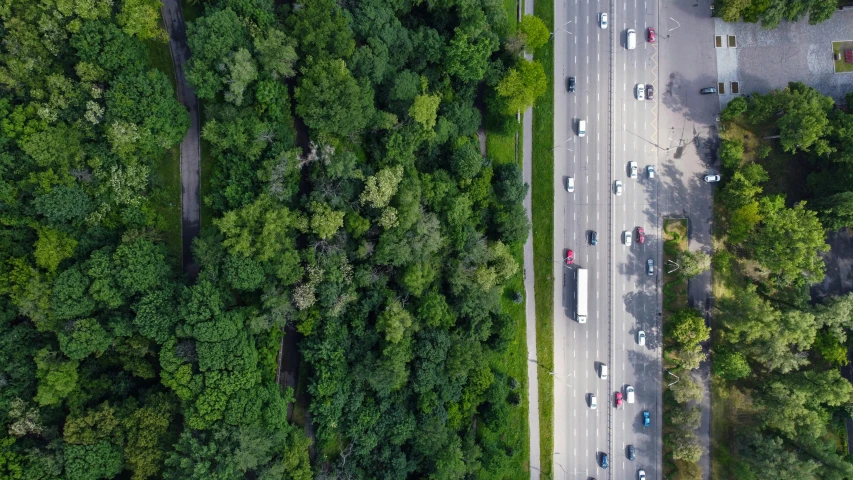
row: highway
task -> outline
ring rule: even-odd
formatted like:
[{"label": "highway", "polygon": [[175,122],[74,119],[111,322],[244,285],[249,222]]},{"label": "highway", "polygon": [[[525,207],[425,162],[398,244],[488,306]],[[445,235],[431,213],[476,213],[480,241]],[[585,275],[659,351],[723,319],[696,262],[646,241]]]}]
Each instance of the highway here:
[{"label": "highway", "polygon": [[[554,274],[555,281],[554,356],[554,477],[569,479],[637,478],[637,470],[644,469],[648,479],[661,479],[661,351],[660,312],[661,223],[657,201],[659,183],[657,118],[660,87],[657,76],[658,43],[646,42],[647,27],[657,27],[658,3],[639,0],[617,3],[571,0],[555,3],[554,67],[555,71],[555,144],[554,159],[555,187]],[[589,321],[584,325],[575,321],[575,268],[589,269]],[[637,402],[615,409],[614,394],[633,384]],[[655,85],[655,101],[635,99],[635,87],[638,83]],[[626,50],[626,32],[630,27],[637,31],[636,50]],[[638,179],[629,178],[628,161],[638,162]],[[565,266],[566,249],[575,251],[575,266]],[[645,346],[638,345],[635,334],[642,329],[648,335]],[[636,227],[645,227],[646,243],[637,243]],[[651,427],[642,426],[642,410],[651,412]],[[586,135],[579,138],[577,128],[579,119],[586,120]],[[628,444],[636,447],[636,461],[629,461],[626,454]],[[646,262],[650,257],[655,263],[655,275],[646,275]],[[599,28],[600,12],[608,13],[608,29]],[[608,379],[599,378],[600,363],[609,365]],[[567,92],[566,79],[576,77],[575,93]],[[575,192],[566,192],[567,177],[575,177]],[[615,195],[614,181],[620,180],[625,187],[621,196]],[[609,469],[600,468],[601,454],[609,455]],[[630,247],[623,244],[623,231],[628,231],[633,241]],[[658,176],[648,179],[646,166],[654,165]],[[589,245],[590,232],[597,231],[598,245]],[[589,407],[589,394],[597,395],[597,409]]]}]

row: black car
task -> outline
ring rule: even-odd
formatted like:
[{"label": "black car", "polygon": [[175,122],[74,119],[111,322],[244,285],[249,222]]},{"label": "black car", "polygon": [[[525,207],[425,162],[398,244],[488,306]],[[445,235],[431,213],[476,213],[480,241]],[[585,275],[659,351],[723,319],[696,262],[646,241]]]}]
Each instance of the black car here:
[{"label": "black car", "polygon": [[654,98],[654,88],[652,84],[648,84],[647,86],[646,84],[646,99],[649,100],[653,100]]},{"label": "black car", "polygon": [[575,86],[576,82],[575,77],[569,77],[567,81],[567,88],[569,92],[575,92]]},{"label": "black car", "polygon": [[703,94],[715,94],[717,93],[717,89],[713,87],[708,87],[700,90],[700,93]]},{"label": "black car", "polygon": [[635,449],[633,445],[628,445],[627,450],[627,457],[630,461],[634,461],[635,459]]},{"label": "black car", "polygon": [[595,246],[597,243],[597,232],[595,231],[591,231],[589,240],[590,244],[591,245]]}]

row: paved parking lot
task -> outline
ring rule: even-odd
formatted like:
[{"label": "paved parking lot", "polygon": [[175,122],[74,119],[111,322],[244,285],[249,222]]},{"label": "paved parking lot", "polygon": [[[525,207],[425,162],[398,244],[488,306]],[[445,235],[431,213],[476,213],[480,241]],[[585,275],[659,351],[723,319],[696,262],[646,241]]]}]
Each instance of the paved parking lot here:
[{"label": "paved parking lot", "polygon": [[[835,99],[836,103],[844,103],[843,95],[853,87],[853,73],[835,74],[831,42],[853,40],[853,10],[837,11],[832,19],[817,25],[809,25],[806,17],[795,23],[782,22],[775,30],[763,30],[760,24],[740,23],[726,23],[715,17],[715,35],[723,35],[723,48],[716,48],[718,80],[726,83],[726,95],[720,95],[721,107],[733,98],[729,90],[731,81],[739,81],[740,93],[745,94],[755,92],[764,93],[785,87],[789,81],[800,81]],[[726,47],[728,35],[736,35],[737,48]]]}]

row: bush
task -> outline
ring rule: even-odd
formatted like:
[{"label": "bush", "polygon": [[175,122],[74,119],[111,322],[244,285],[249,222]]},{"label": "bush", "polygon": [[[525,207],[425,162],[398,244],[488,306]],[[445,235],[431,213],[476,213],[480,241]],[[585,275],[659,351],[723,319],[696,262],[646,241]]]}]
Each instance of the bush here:
[{"label": "bush", "polygon": [[732,262],[734,259],[734,255],[727,250],[718,250],[714,255],[712,261],[712,266],[715,271],[722,273],[728,273],[730,270]]},{"label": "bush", "polygon": [[735,140],[724,140],[721,145],[720,152],[720,159],[723,167],[728,170],[736,170],[740,165],[743,159],[744,148],[742,142]]},{"label": "bush", "polygon": [[742,97],[736,97],[730,101],[724,109],[721,114],[721,119],[727,121],[733,120],[741,115],[746,111],[748,106],[746,98]]},{"label": "bush", "polygon": [[679,244],[677,240],[667,240],[664,245],[665,251],[668,255],[672,255],[674,256],[679,254],[680,252]]}]

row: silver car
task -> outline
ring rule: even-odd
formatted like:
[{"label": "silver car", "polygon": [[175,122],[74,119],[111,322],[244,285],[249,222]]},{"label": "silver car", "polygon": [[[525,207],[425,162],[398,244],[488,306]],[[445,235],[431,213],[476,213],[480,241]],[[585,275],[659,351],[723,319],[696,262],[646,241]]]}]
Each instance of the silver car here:
[{"label": "silver car", "polygon": [[719,174],[709,174],[704,176],[704,181],[710,183],[720,182],[721,177]]},{"label": "silver car", "polygon": [[647,260],[647,273],[650,277],[654,275],[654,260],[650,258],[650,259]]},{"label": "silver car", "polygon": [[621,180],[616,180],[615,183],[615,191],[617,196],[621,196],[622,195],[623,187]]},{"label": "silver car", "polygon": [[629,161],[629,166],[630,178],[635,179],[638,177],[638,167],[637,162],[633,161],[631,161],[630,163]]}]

